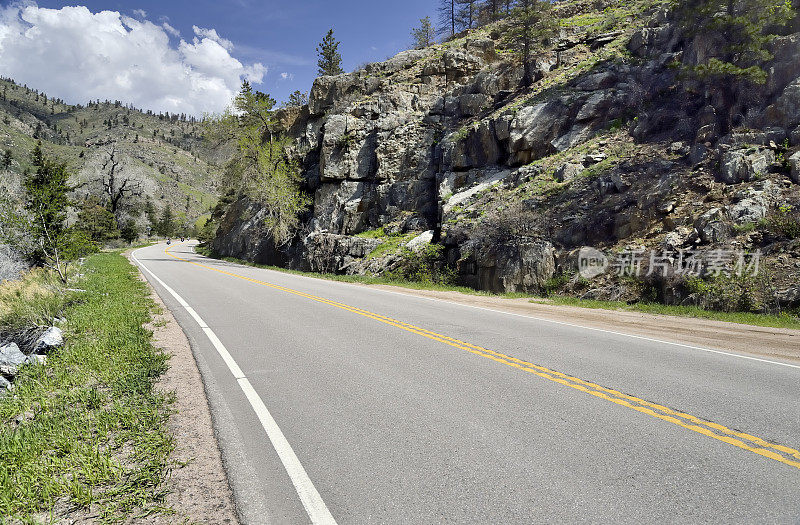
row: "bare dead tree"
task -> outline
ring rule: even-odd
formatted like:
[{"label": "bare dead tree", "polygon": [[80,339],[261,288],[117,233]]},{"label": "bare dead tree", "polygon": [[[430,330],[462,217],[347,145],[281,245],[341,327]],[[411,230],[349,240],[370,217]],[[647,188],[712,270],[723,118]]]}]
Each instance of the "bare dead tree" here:
[{"label": "bare dead tree", "polygon": [[116,217],[118,211],[125,201],[132,197],[141,197],[143,193],[141,182],[131,177],[123,175],[121,167],[121,160],[119,160],[115,144],[112,144],[110,150],[107,150],[107,157],[103,163],[101,169],[101,181],[103,188],[104,195],[108,200],[110,210]]}]

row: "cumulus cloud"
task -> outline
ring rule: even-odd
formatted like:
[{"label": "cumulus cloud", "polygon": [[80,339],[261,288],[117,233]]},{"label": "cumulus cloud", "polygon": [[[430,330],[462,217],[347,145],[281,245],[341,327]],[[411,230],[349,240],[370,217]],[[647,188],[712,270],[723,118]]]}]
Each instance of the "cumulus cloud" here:
[{"label": "cumulus cloud", "polygon": [[92,12],[84,6],[47,9],[27,1],[0,8],[0,73],[70,102],[83,102],[93,99],[120,100],[147,109],[200,115],[205,112],[219,112],[228,105],[239,88],[242,78],[260,84],[268,69],[260,63],[244,64],[232,56],[233,43],[219,35],[215,29],[193,27],[195,35],[190,42],[182,39],[173,46],[169,36],[179,37],[180,33],[167,23],[158,25],[147,20],[143,14],[139,20],[111,11]]}]

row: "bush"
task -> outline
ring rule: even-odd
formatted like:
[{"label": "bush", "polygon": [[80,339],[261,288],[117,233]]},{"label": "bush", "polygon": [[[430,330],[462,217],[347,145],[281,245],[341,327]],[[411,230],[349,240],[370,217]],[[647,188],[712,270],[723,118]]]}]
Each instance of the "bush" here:
[{"label": "bush", "polygon": [[436,244],[429,244],[423,249],[417,252],[404,247],[401,252],[401,261],[397,268],[385,275],[387,278],[433,284],[453,284],[456,280],[456,272],[446,264],[444,254],[444,246]]},{"label": "bush", "polygon": [[800,238],[800,208],[788,205],[783,205],[776,212],[766,219],[765,224],[768,231],[777,236],[790,239],[795,239]]}]

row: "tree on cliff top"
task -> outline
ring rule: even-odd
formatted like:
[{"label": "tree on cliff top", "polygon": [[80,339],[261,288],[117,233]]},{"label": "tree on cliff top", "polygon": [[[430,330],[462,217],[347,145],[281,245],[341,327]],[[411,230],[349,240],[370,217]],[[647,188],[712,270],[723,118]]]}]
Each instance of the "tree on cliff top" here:
[{"label": "tree on cliff top", "polygon": [[422,49],[433,44],[435,40],[435,31],[429,16],[424,18],[420,19],[420,26],[412,29],[411,33],[414,47],[416,49]]},{"label": "tree on cliff top", "polygon": [[342,57],[338,50],[340,42],[335,39],[333,29],[330,29],[322,41],[317,47],[318,61],[318,71],[320,76],[333,76],[341,74],[345,72],[342,68]]},{"label": "tree on cliff top", "polygon": [[507,44],[522,61],[525,68],[523,82],[527,87],[534,82],[533,65],[533,56],[535,52],[548,45],[553,38],[558,34],[559,24],[550,2],[545,0],[518,0],[511,12],[509,18],[509,27],[506,37]]}]

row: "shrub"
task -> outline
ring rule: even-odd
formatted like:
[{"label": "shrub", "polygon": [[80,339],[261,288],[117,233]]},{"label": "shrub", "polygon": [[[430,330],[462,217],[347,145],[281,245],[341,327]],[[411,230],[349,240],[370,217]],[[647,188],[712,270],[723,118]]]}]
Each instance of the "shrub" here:
[{"label": "shrub", "polygon": [[766,219],[765,224],[768,231],[777,236],[792,239],[800,238],[800,208],[788,205],[783,205],[776,212]]},{"label": "shrub", "polygon": [[404,247],[401,252],[401,261],[396,269],[386,274],[387,278],[434,284],[453,284],[456,280],[456,273],[452,268],[448,267],[445,261],[444,246],[437,244],[430,244],[420,251],[414,251]]}]

